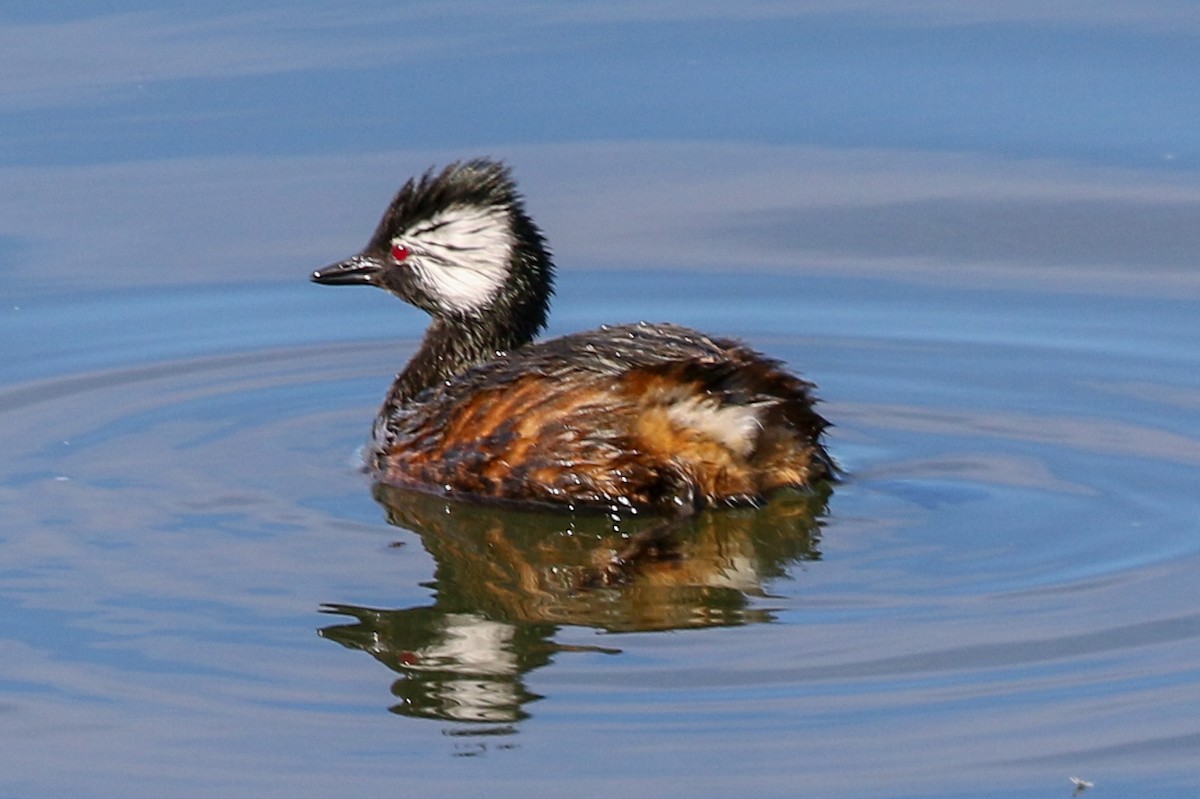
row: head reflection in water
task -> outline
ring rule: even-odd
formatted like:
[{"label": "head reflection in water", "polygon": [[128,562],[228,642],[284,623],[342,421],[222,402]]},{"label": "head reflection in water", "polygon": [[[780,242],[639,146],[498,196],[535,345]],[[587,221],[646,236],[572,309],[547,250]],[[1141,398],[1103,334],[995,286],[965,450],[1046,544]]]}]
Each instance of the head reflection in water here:
[{"label": "head reflection in water", "polygon": [[524,690],[522,674],[548,662],[551,650],[546,638],[554,629],[536,631],[531,641],[518,641],[518,636],[529,636],[531,632],[511,623],[491,620],[478,613],[442,613],[430,607],[395,610],[378,610],[342,605],[326,605],[323,611],[355,617],[358,623],[325,627],[320,634],[345,646],[364,650],[404,677],[393,684],[392,692],[400,701],[391,710],[403,715],[467,722],[515,722],[527,716],[522,705],[541,697]]},{"label": "head reflection in water", "polygon": [[323,611],[353,618],[354,622],[324,627],[319,634],[350,648],[365,650],[401,676],[391,687],[399,701],[391,710],[402,715],[479,723],[513,723],[527,716],[526,705],[539,697],[524,688],[524,675],[566,649],[552,640],[559,625],[586,626],[611,631],[643,631],[738,625],[771,620],[770,610],[752,606],[752,598],[763,594],[763,581],[783,576],[791,563],[818,559],[818,521],[825,510],[828,490],[780,493],[764,508],[703,512],[685,520],[628,559],[615,579],[608,567],[616,553],[629,551],[629,539],[656,522],[621,522],[628,535],[614,530],[613,520],[604,516],[568,516],[501,509],[378,485],[375,496],[387,511],[389,522],[417,534],[437,563],[434,605],[399,609],[377,609],[328,604]]}]

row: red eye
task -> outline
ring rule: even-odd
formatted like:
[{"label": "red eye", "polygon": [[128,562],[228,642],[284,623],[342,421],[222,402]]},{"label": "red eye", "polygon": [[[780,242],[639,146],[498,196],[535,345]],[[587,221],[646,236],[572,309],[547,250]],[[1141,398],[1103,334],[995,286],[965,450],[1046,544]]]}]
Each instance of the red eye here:
[{"label": "red eye", "polygon": [[394,260],[398,262],[404,261],[410,254],[410,250],[405,246],[398,244],[393,244],[391,248],[391,254]]}]

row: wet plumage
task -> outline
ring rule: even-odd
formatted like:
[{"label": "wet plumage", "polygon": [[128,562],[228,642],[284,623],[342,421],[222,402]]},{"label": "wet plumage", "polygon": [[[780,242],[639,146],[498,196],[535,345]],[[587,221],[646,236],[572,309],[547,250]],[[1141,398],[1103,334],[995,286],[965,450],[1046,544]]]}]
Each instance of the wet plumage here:
[{"label": "wet plumage", "polygon": [[420,348],[396,380],[376,420],[367,458],[370,469],[385,483],[500,500],[578,506],[627,506],[688,511],[708,505],[754,503],[780,487],[805,485],[831,475],[833,466],[820,441],[827,422],[813,410],[812,385],[742,344],[670,324],[638,324],[607,327],[534,343],[546,320],[554,270],[540,233],[529,219],[505,166],[482,159],[452,166],[408,182],[393,201],[367,247],[358,255],[313,274],[318,283],[379,285],[431,314],[433,321]]}]

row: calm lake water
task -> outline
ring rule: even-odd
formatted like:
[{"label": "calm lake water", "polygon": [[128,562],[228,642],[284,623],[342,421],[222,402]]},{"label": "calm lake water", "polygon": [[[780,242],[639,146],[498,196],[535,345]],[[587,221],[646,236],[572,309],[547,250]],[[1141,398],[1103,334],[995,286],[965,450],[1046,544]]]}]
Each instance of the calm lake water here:
[{"label": "calm lake water", "polygon": [[[488,37],[512,31],[485,11],[374,8],[293,20],[257,4],[203,17],[137,11],[98,17],[69,11],[12,20],[4,64],[60,44],[71,66],[9,71],[0,208],[0,510],[0,797],[313,797],[338,795],[987,797],[1072,796],[1071,776],[1095,782],[1094,797],[1200,794],[1200,210],[1199,140],[1170,115],[1193,99],[1200,17],[1110,3],[1055,19],[979,19],[935,5],[874,22],[822,8],[785,13],[765,3],[744,20],[656,5],[644,12],[597,2],[572,15],[524,9],[520,20],[551,18],[562,45],[527,52]],[[380,398],[422,335],[424,316],[380,292],[310,286],[308,273],[359,248],[400,180],[430,165],[487,152],[510,159],[561,268],[550,334],[639,319],[677,322],[749,341],[817,382],[845,479],[825,491],[781,495],[764,509],[702,513],[681,536],[679,558],[648,567],[624,587],[579,589],[581,575],[644,521],[506,511],[374,489],[356,460]],[[424,54],[464,43],[493,58],[454,56],[446,73],[379,95],[395,74],[422,75],[413,26],[430,31]],[[370,20],[376,11],[405,34],[406,55],[395,57]],[[374,133],[334,122],[387,99]],[[812,88],[802,114],[780,91],[783,76]],[[728,93],[739,100],[730,118],[689,111]],[[1021,104],[1000,90],[987,105],[970,99],[982,87],[1028,90]],[[1149,52],[1141,95],[1121,70]],[[630,59],[591,83],[618,40]],[[857,96],[864,53],[883,83]],[[725,85],[736,62],[756,91]],[[1007,49],[1044,58],[1037,75]],[[555,100],[555,124],[534,96]]]}]

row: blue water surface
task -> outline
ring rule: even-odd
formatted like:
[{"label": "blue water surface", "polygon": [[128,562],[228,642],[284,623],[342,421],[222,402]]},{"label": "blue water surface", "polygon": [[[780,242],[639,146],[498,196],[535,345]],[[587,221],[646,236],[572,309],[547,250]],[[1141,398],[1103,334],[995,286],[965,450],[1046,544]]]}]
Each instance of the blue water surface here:
[{"label": "blue water surface", "polygon": [[[1200,564],[1199,141],[1191,110],[1200,105],[1200,8],[1119,0],[1040,7],[917,2],[697,3],[208,3],[201,7],[119,0],[0,8],[0,432],[0,598],[0,797],[298,797],[360,794],[911,797],[1071,796],[1077,776],[1099,796],[1189,795],[1200,790],[1200,593],[1193,575]],[[426,318],[381,292],[312,286],[308,274],[361,248],[399,183],[431,166],[486,154],[508,160],[555,253],[560,275],[549,335],[631,320],[673,321],[744,339],[817,382],[844,478],[830,490],[694,520],[675,559],[623,586],[577,591],[572,577],[641,522],[509,511],[373,490],[357,458],[379,400],[420,339]]]}]

